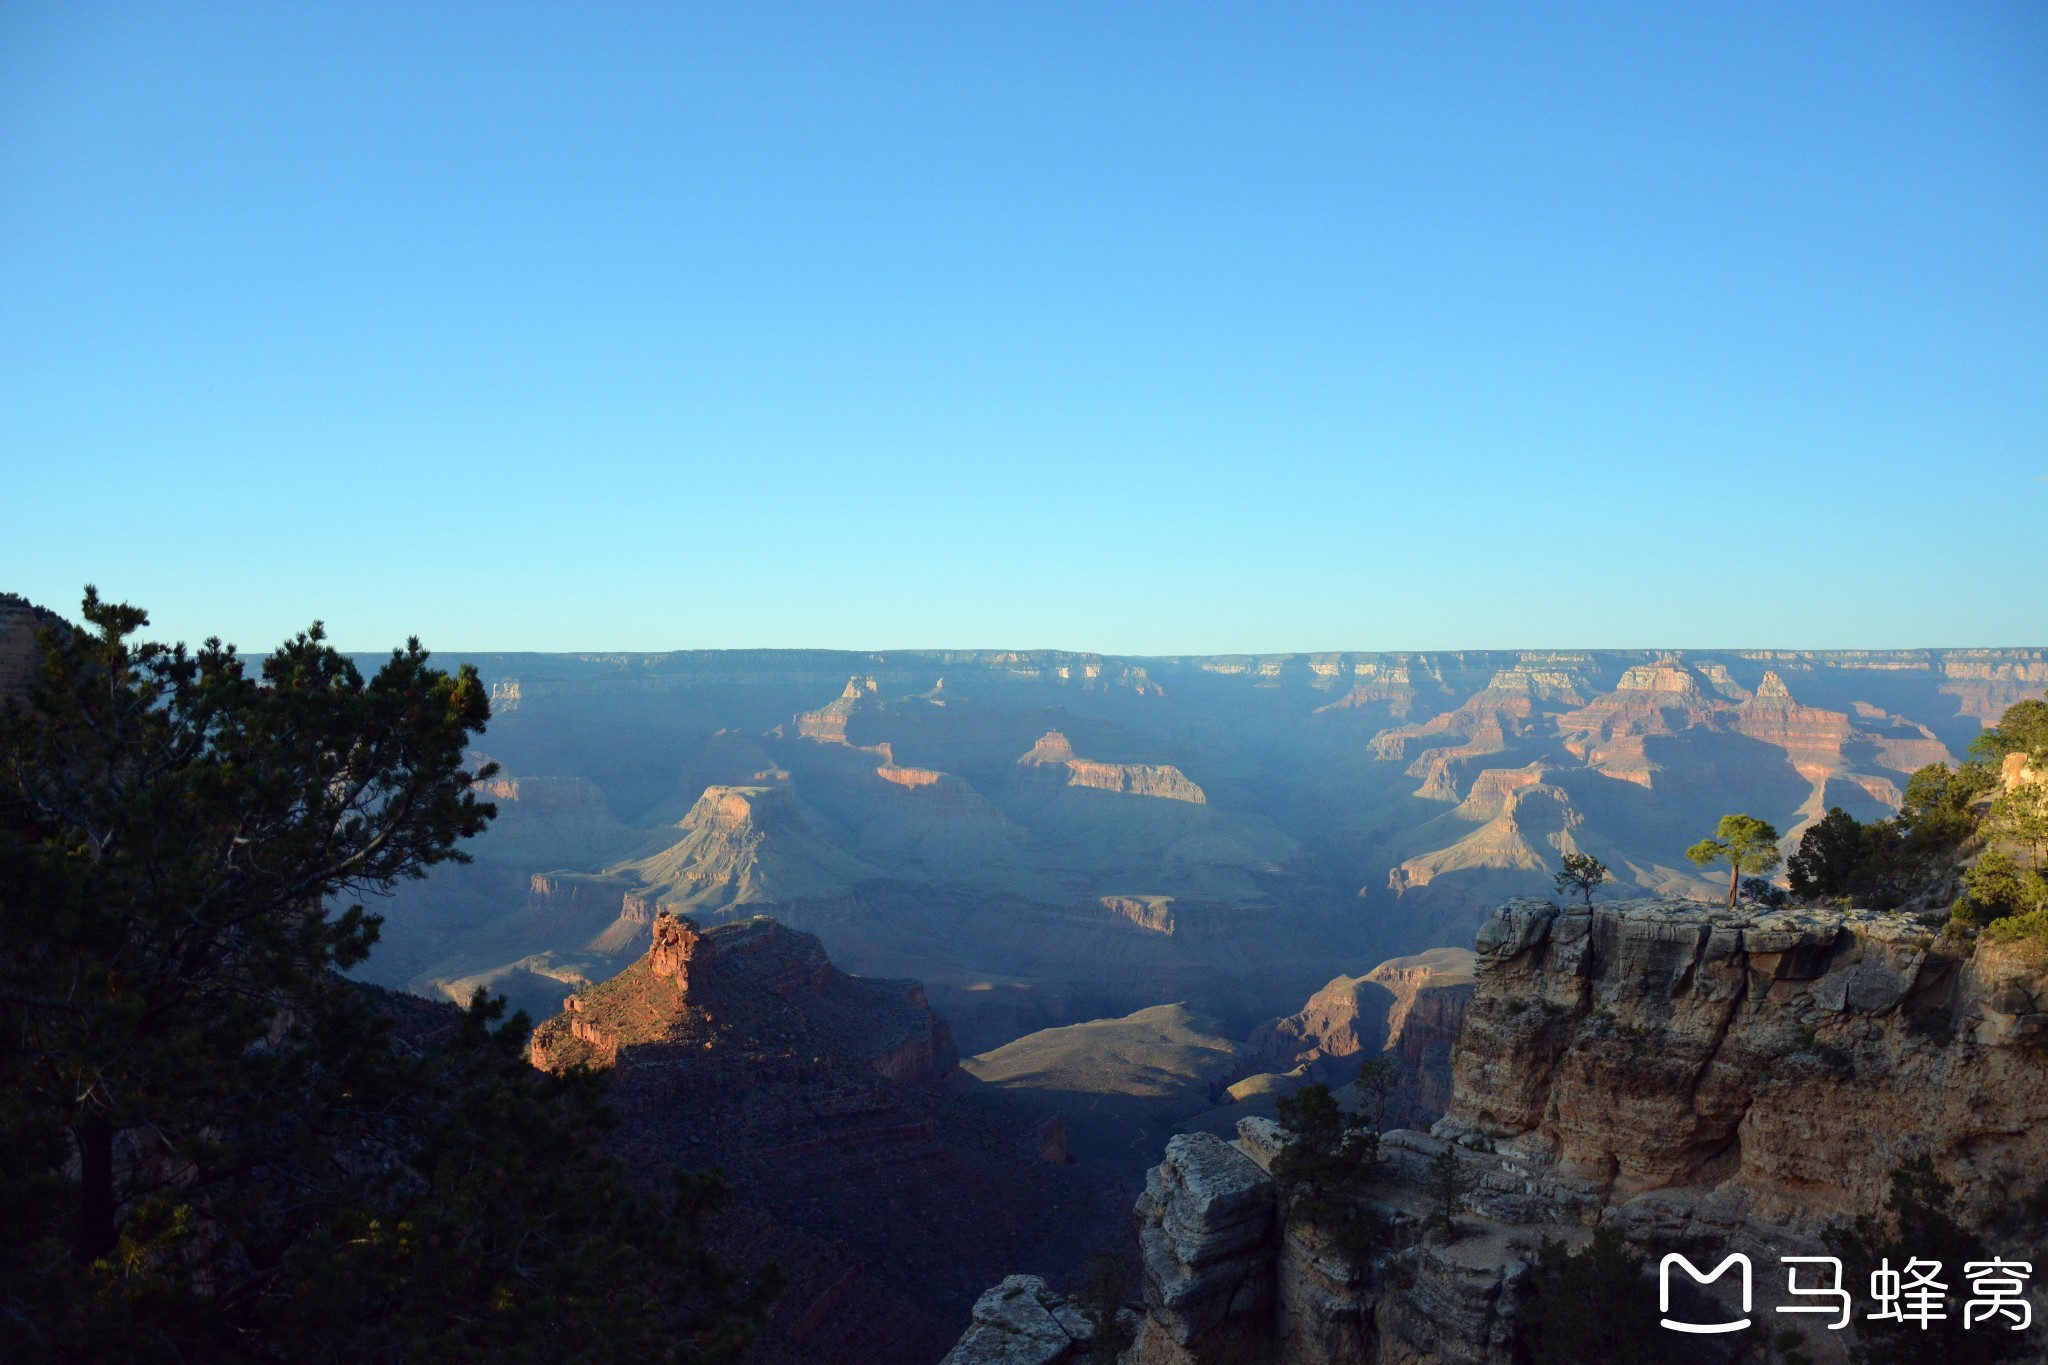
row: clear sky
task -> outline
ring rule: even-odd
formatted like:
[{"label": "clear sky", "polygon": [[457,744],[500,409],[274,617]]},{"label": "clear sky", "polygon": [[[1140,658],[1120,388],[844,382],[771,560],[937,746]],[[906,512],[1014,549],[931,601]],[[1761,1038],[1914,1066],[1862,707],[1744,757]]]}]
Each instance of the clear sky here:
[{"label": "clear sky", "polygon": [[2048,7],[2037,4],[507,4],[13,4],[0,5],[0,586],[70,610],[84,581],[153,609],[160,633],[264,647],[318,615],[345,647],[382,648],[413,632],[437,649],[1012,646],[1143,653],[1532,646],[2048,644]]}]

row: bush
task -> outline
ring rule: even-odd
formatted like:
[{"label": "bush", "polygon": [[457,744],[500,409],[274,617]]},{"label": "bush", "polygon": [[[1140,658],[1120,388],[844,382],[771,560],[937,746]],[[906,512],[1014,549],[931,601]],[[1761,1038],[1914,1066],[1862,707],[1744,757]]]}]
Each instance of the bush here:
[{"label": "bush", "polygon": [[1842,899],[1880,909],[1893,909],[1938,890],[1954,876],[1966,845],[1976,836],[1980,821],[1973,804],[1997,783],[1993,774],[1980,764],[1952,771],[1943,763],[1920,768],[1909,780],[1898,816],[1864,824],[1836,806],[1803,833],[1799,848],[1786,862],[1792,894],[1806,900]]},{"label": "bush", "polygon": [[1313,1224],[1346,1256],[1355,1272],[1362,1270],[1382,1239],[1382,1221],[1365,1199],[1379,1152],[1379,1111],[1391,1079],[1391,1062],[1370,1062],[1360,1082],[1372,1107],[1368,1112],[1345,1111],[1326,1085],[1314,1084],[1278,1101],[1279,1119],[1291,1138],[1270,1165],[1286,1218]]},{"label": "bush", "polygon": [[2022,914],[2009,916],[1994,921],[1984,930],[1983,939],[1994,942],[2031,942],[2048,948],[2048,910],[2038,910]]},{"label": "bush", "polygon": [[1601,1227],[1586,1248],[1569,1253],[1561,1242],[1545,1238],[1539,1250],[1532,1276],[1532,1296],[1521,1312],[1525,1345],[1532,1365],[1576,1365],[1596,1361],[1637,1361],[1657,1359],[1670,1341],[1658,1322],[1656,1293],[1645,1274],[1645,1263],[1612,1227]]},{"label": "bush", "polygon": [[[1907,1159],[1892,1172],[1882,1214],[1860,1216],[1823,1234],[1829,1251],[1844,1261],[1844,1286],[1868,1286],[1870,1272],[1887,1259],[1896,1267],[1914,1256],[1940,1261],[1949,1272],[1949,1285],[1967,1284],[1958,1274],[1967,1262],[1989,1260],[1990,1251],[1982,1238],[1962,1224],[1955,1213],[1953,1187],[1939,1175],[1927,1155]],[[1982,1365],[2019,1358],[2027,1335],[2005,1331],[1965,1330],[1959,1306],[1951,1299],[1948,1319],[1920,1327],[1869,1330],[1850,1354],[1857,1365]]]}]

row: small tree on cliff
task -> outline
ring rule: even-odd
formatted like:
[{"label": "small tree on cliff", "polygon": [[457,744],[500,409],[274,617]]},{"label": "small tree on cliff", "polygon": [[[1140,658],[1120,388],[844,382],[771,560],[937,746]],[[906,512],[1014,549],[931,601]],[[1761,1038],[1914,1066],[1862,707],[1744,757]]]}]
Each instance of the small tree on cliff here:
[{"label": "small tree on cliff", "polygon": [[1726,904],[1731,909],[1735,906],[1743,875],[1763,875],[1777,867],[1782,859],[1777,845],[1778,833],[1770,823],[1746,814],[1730,814],[1722,816],[1717,828],[1717,837],[1700,841],[1686,851],[1687,859],[1704,868],[1725,861],[1731,870]]},{"label": "small tree on cliff", "polygon": [[2027,783],[2013,788],[1993,801],[1990,811],[1989,829],[1993,836],[2011,841],[2026,850],[2031,866],[2038,870],[2048,869],[2048,783]]},{"label": "small tree on cliff", "polygon": [[1085,1358],[1092,1365],[1113,1365],[1135,1339],[1135,1331],[1122,1317],[1128,1285],[1123,1258],[1114,1252],[1100,1250],[1088,1257],[1088,1282],[1079,1299],[1081,1311],[1091,1328]]},{"label": "small tree on cliff", "polygon": [[1998,724],[1984,730],[1971,743],[1969,750],[1973,757],[1997,765],[2009,753],[2026,753],[2033,759],[2048,760],[2048,699],[2026,699],[2014,704],[2003,713]]},{"label": "small tree on cliff", "polygon": [[1454,1144],[1447,1144],[1430,1163],[1427,1187],[1431,1202],[1431,1212],[1426,1221],[1427,1226],[1443,1230],[1448,1234],[1455,1230],[1457,1216],[1462,1209],[1464,1196],[1470,1191],[1472,1181],[1459,1162]]},{"label": "small tree on cliff", "polygon": [[1362,1269],[1380,1239],[1381,1224],[1365,1201],[1378,1155],[1380,1111],[1392,1077],[1392,1062],[1375,1058],[1361,1077],[1361,1091],[1373,1106],[1371,1112],[1346,1111],[1326,1084],[1313,1084],[1278,1100],[1279,1121],[1290,1137],[1286,1146],[1274,1157],[1271,1168],[1286,1218],[1311,1223],[1349,1259],[1354,1270]]},{"label": "small tree on cliff", "polygon": [[1559,895],[1575,893],[1583,897],[1586,908],[1591,909],[1591,895],[1594,889],[1612,878],[1609,869],[1592,855],[1576,852],[1565,852],[1562,857],[1562,869],[1554,875],[1554,882]]}]

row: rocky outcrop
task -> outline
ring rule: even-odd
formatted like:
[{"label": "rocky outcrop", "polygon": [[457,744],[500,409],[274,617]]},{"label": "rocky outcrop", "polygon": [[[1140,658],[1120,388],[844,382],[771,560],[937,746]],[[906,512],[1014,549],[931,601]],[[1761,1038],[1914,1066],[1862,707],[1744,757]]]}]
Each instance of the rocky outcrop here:
[{"label": "rocky outcrop", "polygon": [[681,908],[716,909],[841,894],[858,881],[880,875],[873,866],[832,844],[811,826],[789,789],[780,785],[716,786],[707,788],[677,827],[682,836],[656,855],[616,865],[610,874],[632,878],[648,887],[661,903]]},{"label": "rocky outcrop", "polygon": [[[984,1293],[974,1306],[970,1328],[939,1365],[1056,1365],[1085,1359],[1095,1334],[1093,1325],[1074,1303],[1049,1288],[1043,1278],[1014,1274]],[[1126,1310],[1125,1319],[1135,1328],[1135,1316]]]},{"label": "rocky outcrop", "polygon": [[856,708],[864,701],[875,697],[879,691],[877,681],[872,677],[857,676],[848,680],[840,696],[823,707],[800,713],[794,718],[793,725],[799,737],[821,743],[844,745],[849,743],[846,734],[847,723]]},{"label": "rocky outcrop", "polygon": [[1175,928],[1171,896],[1103,896],[1098,903],[1113,916],[1135,927],[1152,933],[1172,936]]},{"label": "rocky outcrop", "polygon": [[1476,959],[1469,949],[1441,948],[1417,955],[1389,960],[1367,974],[1366,979],[1387,989],[1394,996],[1386,1017],[1387,1038],[1381,1051],[1396,1063],[1397,1084],[1387,1099],[1386,1122],[1396,1125],[1430,1124],[1443,1114],[1451,1097],[1451,1057],[1475,988]]},{"label": "rocky outcrop", "polygon": [[0,703],[25,691],[39,669],[41,661],[40,632],[46,629],[70,630],[70,625],[54,613],[41,608],[14,594],[0,592]]},{"label": "rocky outcrop", "polygon": [[[1386,1121],[1392,1124],[1430,1123],[1443,1115],[1451,1093],[1450,1055],[1473,990],[1475,957],[1470,949],[1441,948],[1384,962],[1360,977],[1336,977],[1294,1015],[1270,1021],[1252,1032],[1248,1045],[1258,1065],[1313,1081],[1338,1084],[1353,1078],[1364,1059],[1381,1055],[1395,1062],[1396,1085],[1387,1097]],[[1245,1098],[1238,1086],[1232,1094]]]},{"label": "rocky outcrop", "polygon": [[1615,690],[1558,719],[1557,730],[1567,750],[1604,775],[1650,788],[1660,766],[1649,757],[1645,741],[1708,722],[1717,704],[1692,673],[1675,659],[1625,669]]},{"label": "rocky outcrop", "polygon": [[[776,1028],[821,1032],[862,1057],[881,1076],[903,1085],[937,1086],[958,1064],[946,1023],[931,1010],[920,983],[851,977],[833,967],[816,937],[793,931],[763,916],[705,931],[692,920],[663,912],[653,917],[647,955],[611,980],[568,997],[561,1014],[536,1027],[529,1047],[532,1061],[543,1070],[562,1070],[575,1065],[619,1066],[630,1049],[671,1050],[701,1036],[714,1041],[721,1034],[715,1022],[722,1009],[777,1020],[777,1009],[762,994],[792,1006],[796,1015]],[[785,1055],[757,1054],[762,1076],[797,1076],[813,1065],[791,1049]]]},{"label": "rocky outcrop", "polygon": [[819,940],[763,916],[704,928],[664,912],[651,922],[649,952],[610,981],[578,990],[565,1011],[534,1030],[530,1057],[541,1068],[597,1065],[611,1071],[610,1103],[621,1119],[605,1143],[652,1199],[671,1196],[673,1168],[719,1167],[735,1192],[735,1207],[710,1229],[715,1254],[732,1265],[778,1261],[789,1284],[748,1358],[769,1365],[863,1365],[875,1361],[936,1361],[966,1324],[974,1290],[1027,1256],[1079,1260],[1118,1237],[1108,1177],[1047,1159],[1046,1111],[1003,1112],[975,1102],[947,1084],[956,1069],[951,1037],[915,982],[852,977],[832,965]]},{"label": "rocky outcrop", "polygon": [[1514,1146],[1595,1205],[1618,1204],[1640,1194],[1684,1188],[1755,1217],[1801,1225],[1877,1206],[1887,1173],[1907,1156],[1926,1152],[1966,1198],[1986,1197],[2004,1174],[2048,1163],[2048,974],[2024,944],[1975,946],[1940,938],[1907,917],[1866,911],[1733,913],[1697,903],[1622,902],[1569,911],[1539,900],[1507,903],[1479,935],[1480,978],[1455,1058],[1450,1126]]},{"label": "rocky outcrop", "polygon": [[1575,834],[1584,821],[1562,788],[1540,781],[1515,784],[1502,783],[1477,803],[1467,800],[1459,810],[1497,810],[1484,824],[1444,848],[1404,860],[1389,872],[1388,887],[1397,897],[1450,873],[1516,871],[1546,875],[1563,853],[1580,851]]},{"label": "rocky outcrop", "polygon": [[657,911],[653,896],[643,888],[630,887],[620,892],[617,918],[586,945],[587,950],[617,958],[636,950],[649,940],[652,924]]},{"label": "rocky outcrop", "polygon": [[1270,1359],[1275,1273],[1273,1250],[1276,1214],[1270,1176],[1243,1151],[1208,1133],[1172,1137],[1162,1162],[1152,1170],[1136,1205],[1147,1314],[1128,1360],[1134,1365],[1258,1365]]},{"label": "rocky outcrop", "polygon": [[[537,923],[561,927],[563,941],[593,952],[614,956],[642,946],[652,915],[632,880],[600,875],[556,871],[531,874],[524,912]],[[592,938],[592,926],[600,926]]]},{"label": "rocky outcrop", "polygon": [[1016,763],[1025,768],[1064,767],[1068,786],[1199,804],[1207,803],[1206,793],[1175,766],[1111,763],[1079,758],[1067,738],[1056,730],[1043,735]]},{"label": "rocky outcrop", "polygon": [[1957,650],[1943,652],[1938,665],[1944,680],[1938,691],[1956,698],[1961,712],[1988,726],[1996,724],[2006,709],[2016,702],[2040,694],[2048,683],[2048,655],[2040,650]]},{"label": "rocky outcrop", "polygon": [[[1415,747],[1430,745],[1405,769],[1408,776],[1422,779],[1415,795],[1428,800],[1455,802],[1462,800],[1461,773],[1478,761],[1536,733],[1547,717],[1563,707],[1581,705],[1580,680],[1561,670],[1519,667],[1500,670],[1484,687],[1458,707],[1420,724],[1384,731],[1375,736],[1369,748],[1376,759],[1399,760]],[[1456,739],[1464,742],[1445,745],[1443,739]]]},{"label": "rocky outcrop", "polygon": [[[1925,1154],[1957,1189],[1965,1222],[2002,1212],[2013,1183],[2048,1169],[2048,956],[2036,946],[1938,938],[1909,917],[1865,911],[1732,912],[1704,902],[1634,901],[1567,909],[1543,900],[1503,904],[1479,936],[1470,1004],[1453,1053],[1451,1111],[1428,1132],[1402,1128],[1383,1134],[1371,1195],[1385,1234],[1366,1263],[1348,1261],[1312,1223],[1277,1221],[1265,1172],[1289,1138],[1272,1120],[1242,1119],[1236,1144],[1176,1137],[1138,1204],[1147,1313],[1131,1363],[1259,1360],[1280,1365],[1399,1363],[1513,1365],[1536,1249],[1547,1238],[1579,1246],[1596,1224],[1612,1225],[1638,1246],[1701,1255],[1740,1251],[1767,1265],[1780,1256],[1824,1254],[1823,1228],[1880,1206],[1890,1173],[1905,1159]],[[1468,1187],[1458,1237],[1423,1237],[1432,1164],[1449,1158]],[[1756,1276],[1756,1314],[1804,1335],[1802,1349],[1822,1362],[1843,1359],[1845,1338],[1775,1314],[1788,1300],[1782,1276]]]},{"label": "rocky outcrop", "polygon": [[1366,977],[1338,976],[1311,996],[1299,1012],[1258,1026],[1247,1042],[1260,1064],[1274,1071],[1284,1072],[1327,1059],[1360,1059],[1380,1052],[1386,1045],[1392,994],[1387,987]]}]

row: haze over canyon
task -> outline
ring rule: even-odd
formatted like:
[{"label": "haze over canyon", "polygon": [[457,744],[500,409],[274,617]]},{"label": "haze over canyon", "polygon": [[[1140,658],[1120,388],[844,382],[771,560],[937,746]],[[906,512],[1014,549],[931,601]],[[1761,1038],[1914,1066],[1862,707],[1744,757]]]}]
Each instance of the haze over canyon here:
[{"label": "haze over canyon", "polygon": [[1683,851],[1729,809],[1774,822],[1788,847],[1832,805],[1866,819],[1895,809],[1908,774],[1927,763],[1958,760],[1975,733],[2048,681],[2043,649],[1853,652],[1551,651],[1128,658],[1043,651],[740,651],[629,655],[474,655],[495,707],[482,747],[504,769],[488,791],[501,814],[472,848],[477,860],[400,889],[369,975],[389,985],[459,999],[482,983],[542,1018],[583,983],[604,980],[645,950],[652,914],[666,906],[707,923],[759,912],[818,935],[843,970],[921,980],[965,1054],[985,1052],[1033,1031],[1180,1002],[1240,1039],[1331,981],[1404,954],[1463,944],[1505,896],[1545,892],[1564,851],[1595,853],[1635,895],[1717,895]]}]

